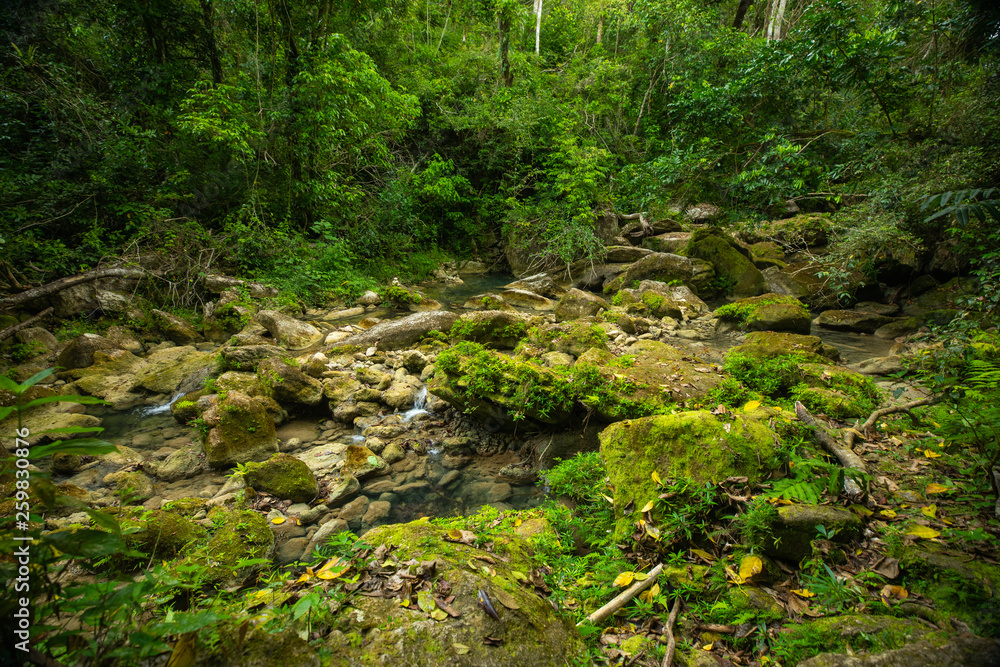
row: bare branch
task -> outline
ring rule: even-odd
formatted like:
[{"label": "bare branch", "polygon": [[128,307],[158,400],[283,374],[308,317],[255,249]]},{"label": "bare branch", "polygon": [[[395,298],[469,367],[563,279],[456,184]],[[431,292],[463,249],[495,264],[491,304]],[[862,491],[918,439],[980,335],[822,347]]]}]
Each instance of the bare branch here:
[{"label": "bare branch", "polygon": [[53,307],[48,307],[37,315],[23,322],[6,328],[0,331],[0,342],[14,335],[19,331],[28,327],[50,315],[53,311]]},{"label": "bare branch", "polygon": [[0,311],[12,308],[43,296],[55,293],[76,285],[92,281],[100,278],[111,277],[141,278],[147,276],[148,272],[142,269],[111,268],[98,270],[75,276],[62,278],[42,286],[30,289],[15,295],[0,299]]}]

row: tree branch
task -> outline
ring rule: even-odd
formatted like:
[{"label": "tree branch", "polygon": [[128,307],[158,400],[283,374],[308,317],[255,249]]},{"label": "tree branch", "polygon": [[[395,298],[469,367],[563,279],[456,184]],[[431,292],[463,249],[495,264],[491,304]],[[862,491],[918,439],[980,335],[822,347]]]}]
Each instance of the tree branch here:
[{"label": "tree branch", "polygon": [[676,646],[676,640],[673,632],[673,628],[680,608],[680,597],[677,597],[672,606],[665,628],[668,639],[667,649],[660,667],[672,667]]},{"label": "tree branch", "polygon": [[15,295],[0,299],[0,311],[12,308],[46,295],[53,294],[73,286],[106,277],[142,278],[149,274],[144,269],[111,268],[93,271],[75,276],[62,278],[42,286],[30,289]]},{"label": "tree branch", "polygon": [[867,470],[866,465],[862,459],[848,447],[846,447],[832,437],[813,415],[812,416],[802,403],[797,401],[795,405],[795,411],[798,418],[807,425],[814,428],[814,436],[817,442],[840,462],[844,468],[853,468],[863,471]]},{"label": "tree branch", "polygon": [[903,412],[909,413],[911,409],[922,406],[935,404],[941,400],[941,396],[932,396],[902,404],[884,408],[874,411],[862,425],[846,432],[844,439],[845,445],[852,449],[856,435],[866,433],[868,429],[875,425],[878,420],[887,415]]},{"label": "tree branch", "polygon": [[646,579],[635,583],[612,600],[591,614],[577,625],[581,625],[586,622],[596,625],[604,620],[630,601],[636,595],[652,585],[662,570],[663,564],[659,564],[648,573]]},{"label": "tree branch", "polygon": [[0,332],[0,341],[6,340],[21,330],[29,327],[33,324],[49,316],[53,311],[53,307],[48,307],[37,315],[21,323],[8,327]]}]

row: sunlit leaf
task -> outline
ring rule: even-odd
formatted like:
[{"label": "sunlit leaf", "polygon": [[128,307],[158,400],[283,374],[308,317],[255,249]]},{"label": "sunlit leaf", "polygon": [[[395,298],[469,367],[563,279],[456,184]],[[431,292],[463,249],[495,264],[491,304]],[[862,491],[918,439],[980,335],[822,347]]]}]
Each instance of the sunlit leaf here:
[{"label": "sunlit leaf", "polygon": [[714,556],[706,551],[696,548],[691,550],[691,552],[707,561],[712,562],[715,560]]},{"label": "sunlit leaf", "polygon": [[286,519],[283,517],[277,517],[273,519],[272,518],[271,523],[275,525],[279,525],[285,523]]},{"label": "sunlit leaf", "polygon": [[890,585],[886,584],[880,591],[880,597],[888,599],[904,599],[908,598],[909,594],[906,588],[896,585]]},{"label": "sunlit leaf", "polygon": [[940,532],[926,526],[915,524],[907,531],[906,535],[911,535],[923,539],[931,539],[940,536]]},{"label": "sunlit leaf", "polygon": [[434,600],[432,592],[428,591],[420,591],[417,595],[418,606],[423,612],[430,613],[436,609],[436,604]]},{"label": "sunlit leaf", "polygon": [[950,491],[950,489],[942,484],[934,483],[929,483],[926,488],[925,491],[927,495],[933,494],[944,493]]},{"label": "sunlit leaf", "polygon": [[657,471],[654,470],[651,474],[651,477],[654,482],[658,485],[662,485],[662,481]]},{"label": "sunlit leaf", "polygon": [[929,505],[921,508],[921,513],[925,516],[934,519],[936,518],[937,509],[937,505]]},{"label": "sunlit leaf", "polygon": [[879,513],[880,516],[887,518],[893,518],[897,515],[895,511],[887,509],[888,510],[881,510]]},{"label": "sunlit leaf", "polygon": [[745,581],[760,573],[763,569],[763,562],[758,556],[746,556],[741,561],[739,573],[740,578]]},{"label": "sunlit leaf", "polygon": [[816,596],[815,593],[807,589],[792,589],[790,592],[800,597],[808,599]]},{"label": "sunlit leaf", "polygon": [[655,500],[649,500],[643,507],[640,511],[643,513],[648,512],[652,510],[655,504]]},{"label": "sunlit leaf", "polygon": [[757,409],[761,406],[761,402],[756,400],[748,401],[744,407],[743,406],[743,411],[746,413],[752,412]]},{"label": "sunlit leaf", "polygon": [[467,654],[471,650],[469,646],[459,643],[453,643],[453,649],[457,655],[463,655]]},{"label": "sunlit leaf", "polygon": [[448,618],[448,614],[440,609],[435,609],[429,614],[432,619],[439,621],[443,621]]},{"label": "sunlit leaf", "polygon": [[943,455],[939,453],[930,449],[923,450],[924,454],[927,458],[939,458]]},{"label": "sunlit leaf", "polygon": [[714,643],[710,643],[703,646],[702,645],[702,650],[706,651],[710,651],[714,648]]},{"label": "sunlit leaf", "polygon": [[633,581],[635,577],[635,573],[631,572],[623,572],[616,577],[613,583],[614,587],[622,587],[630,585]]}]

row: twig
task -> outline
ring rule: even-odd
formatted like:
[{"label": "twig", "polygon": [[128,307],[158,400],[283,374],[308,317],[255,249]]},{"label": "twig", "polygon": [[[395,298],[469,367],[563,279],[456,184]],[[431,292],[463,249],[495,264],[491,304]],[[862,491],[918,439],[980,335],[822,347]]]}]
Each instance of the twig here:
[{"label": "twig", "polygon": [[12,336],[21,330],[29,327],[33,324],[46,317],[52,313],[53,309],[52,307],[48,307],[37,315],[25,321],[2,330],[0,330],[0,342]]},{"label": "twig", "polygon": [[795,411],[798,418],[807,425],[814,428],[814,436],[817,442],[840,462],[844,468],[853,468],[863,471],[867,470],[866,465],[862,459],[848,447],[846,447],[834,439],[805,407],[802,403],[797,401],[795,405]]},{"label": "twig", "polygon": [[844,440],[847,447],[853,447],[855,438],[858,433],[863,434],[876,423],[879,419],[890,414],[903,412],[910,413],[912,418],[911,409],[922,406],[931,405],[940,401],[941,396],[932,396],[902,404],[891,406],[874,411],[861,426],[857,426],[852,430],[848,430],[845,435]]},{"label": "twig", "polygon": [[672,667],[673,660],[676,648],[676,641],[673,630],[680,607],[681,598],[677,597],[674,602],[665,627],[665,632],[668,639],[666,652],[660,667]]},{"label": "twig", "polygon": [[606,619],[623,606],[639,593],[652,585],[662,570],[663,564],[659,564],[650,571],[645,579],[637,582],[617,596],[612,600],[591,614],[577,625],[578,626],[588,623],[595,625]]}]

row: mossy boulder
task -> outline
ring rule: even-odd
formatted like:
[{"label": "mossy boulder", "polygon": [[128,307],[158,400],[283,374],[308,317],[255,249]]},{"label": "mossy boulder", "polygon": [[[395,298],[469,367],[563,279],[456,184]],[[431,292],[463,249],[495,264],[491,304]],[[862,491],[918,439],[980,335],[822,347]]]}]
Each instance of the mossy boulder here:
[{"label": "mossy boulder", "polygon": [[1000,642],[970,635],[949,637],[947,642],[923,640],[907,644],[900,648],[877,652],[857,652],[854,645],[845,646],[845,653],[823,653],[799,663],[799,667],[941,667],[946,665],[958,667],[994,667],[1000,663]]},{"label": "mossy boulder", "polygon": [[233,391],[228,393],[223,401],[205,412],[203,417],[210,430],[202,442],[209,465],[215,468],[229,467],[238,463],[265,460],[278,451],[278,444],[273,420],[259,402],[241,392]]},{"label": "mossy boulder", "polygon": [[470,342],[463,342],[441,353],[435,365],[436,371],[428,384],[428,390],[457,408],[483,421],[492,421],[499,424],[510,424],[514,417],[525,417],[542,423],[557,424],[566,420],[572,412],[573,402],[563,379],[552,371],[530,362],[510,357]]},{"label": "mossy boulder", "polygon": [[279,344],[288,349],[297,350],[305,348],[322,340],[323,334],[316,327],[274,310],[262,310],[256,314],[256,320],[267,329],[270,334]]},{"label": "mossy boulder", "polygon": [[513,349],[527,333],[529,318],[520,313],[501,310],[484,310],[462,315],[451,327],[450,334],[453,340],[470,340],[484,345],[493,349]]},{"label": "mossy boulder", "polygon": [[193,344],[204,340],[203,336],[188,322],[183,318],[161,310],[153,309],[151,313],[154,324],[163,334],[166,338],[181,346]]},{"label": "mossy boulder", "polygon": [[[921,664],[928,667],[949,664],[959,665],[964,663],[923,663],[865,662],[859,653],[868,651],[878,653],[901,648],[908,644],[927,639],[932,639],[941,644],[942,635],[915,620],[882,615],[839,614],[823,618],[811,619],[801,623],[785,624],[773,650],[783,664],[800,665],[809,664],[813,667],[846,664],[859,667],[891,666],[900,667]],[[852,661],[847,663],[835,662],[825,662],[826,658],[816,654],[833,650],[854,653]]]},{"label": "mossy boulder", "polygon": [[955,616],[966,623],[978,634],[995,638],[1000,636],[1000,569],[996,564],[976,561],[970,554],[955,551],[934,543],[922,543],[919,547],[915,546],[906,549],[901,559],[901,565],[913,591],[933,601],[935,606],[944,613]]},{"label": "mossy boulder", "polygon": [[721,231],[705,227],[694,232],[684,252],[685,256],[701,259],[710,263],[715,267],[716,279],[725,289],[726,293],[739,297],[757,296],[768,291],[767,281],[737,242]]},{"label": "mossy boulder", "polygon": [[348,445],[345,453],[344,464],[340,474],[347,476],[352,476],[358,481],[390,472],[386,461],[364,446],[354,445]]},{"label": "mossy boulder", "polygon": [[94,353],[101,350],[113,350],[117,347],[113,342],[97,334],[85,333],[72,341],[60,352],[57,358],[57,365],[65,369],[74,369],[88,367],[94,363]]},{"label": "mossy boulder", "polygon": [[[709,482],[718,483],[731,476],[746,475],[752,483],[767,478],[781,463],[776,434],[763,422],[772,415],[772,411],[759,409],[752,413],[732,413],[718,417],[707,410],[690,411],[623,421],[612,424],[600,434],[600,452],[614,490],[614,504],[616,515],[615,539],[622,539],[631,534],[638,510],[661,492],[651,476],[654,471],[663,479],[688,479],[700,483]],[[632,513],[624,513],[626,507],[632,507]]]},{"label": "mossy boulder", "polygon": [[224,367],[236,371],[254,371],[259,363],[264,359],[284,355],[285,351],[278,346],[266,344],[249,344],[251,345],[228,346],[221,349],[220,353]]},{"label": "mossy boulder", "polygon": [[396,350],[410,348],[427,336],[432,331],[448,331],[458,318],[457,314],[447,311],[440,310],[412,314],[406,317],[377,323],[365,331],[338,342],[338,348],[363,350],[368,347],[375,346],[380,350]]},{"label": "mossy boulder", "polygon": [[356,392],[362,388],[361,383],[356,379],[345,373],[345,374],[323,379],[323,386],[324,396],[329,399],[333,407],[340,403],[346,401]]},{"label": "mossy boulder", "polygon": [[816,321],[818,326],[832,330],[845,331],[873,334],[878,329],[895,321],[894,318],[873,312],[852,310],[826,310],[819,315]]},{"label": "mossy boulder", "polygon": [[592,348],[608,351],[607,334],[603,329],[590,321],[581,320],[551,325],[545,325],[532,328],[525,339],[517,348],[518,355],[536,357],[545,352],[552,351],[563,352],[578,357]]},{"label": "mossy boulder", "polygon": [[265,462],[252,462],[247,464],[243,476],[246,484],[257,491],[270,494],[282,499],[290,500],[294,503],[309,503],[318,495],[318,483],[314,474],[304,462],[288,453],[277,453]]},{"label": "mossy boulder", "polygon": [[[330,663],[321,661],[319,654],[306,640],[299,636],[299,631],[294,628],[287,628],[275,631],[252,627],[247,631],[247,626],[238,622],[243,615],[235,615],[212,626],[212,635],[217,635],[217,645],[214,640],[211,645],[216,646],[220,653],[209,656],[205,664],[214,664],[223,667],[314,667]],[[272,593],[269,599],[273,599],[276,606],[283,600],[279,596],[289,597],[288,593]]]},{"label": "mossy boulder", "polygon": [[142,472],[130,471],[123,471],[110,474],[104,480],[114,485],[117,493],[127,500],[129,504],[141,503],[153,496],[155,492],[155,488],[151,479]]},{"label": "mossy boulder", "polygon": [[[687,286],[671,286],[661,282],[644,280],[634,289],[622,289],[615,297],[614,302],[624,304],[629,311],[642,311],[659,318],[668,317],[681,320],[693,317],[709,311],[708,306]],[[633,304],[642,306],[633,309]]]},{"label": "mossy boulder", "polygon": [[131,389],[133,391],[143,390],[157,394],[175,394],[185,384],[190,385],[191,378],[200,383],[216,365],[212,353],[199,351],[191,346],[179,346],[156,350],[144,359],[145,365],[137,371]]},{"label": "mossy boulder", "polygon": [[507,311],[512,312],[516,309],[501,298],[498,294],[492,293],[485,293],[478,295],[472,296],[463,303],[462,308],[469,310],[484,310]]},{"label": "mossy boulder", "polygon": [[606,310],[610,308],[610,304],[602,298],[589,292],[573,288],[562,295],[555,308],[555,313],[557,320],[562,321],[594,316],[598,314],[602,309]]},{"label": "mossy boulder", "polygon": [[[448,529],[418,521],[413,523],[381,526],[365,534],[365,541],[377,548],[385,547],[397,562],[435,562],[434,581],[449,583],[454,600],[450,605],[460,614],[437,622],[421,612],[415,612],[401,606],[398,599],[360,596],[354,599],[351,609],[342,614],[341,633],[336,633],[327,643],[337,665],[374,665],[390,664],[433,667],[444,664],[464,664],[488,667],[535,665],[542,667],[582,663],[587,660],[587,652],[579,634],[568,619],[556,613],[548,602],[518,581],[514,572],[529,573],[538,565],[530,557],[530,541],[502,534],[495,537],[493,558],[500,557],[487,574],[480,568],[470,568],[469,563],[487,553],[473,546],[447,541]],[[480,589],[489,597],[501,618],[500,622],[495,621],[480,608],[476,598]],[[487,636],[496,637],[503,643],[500,647],[487,646],[482,639]]]},{"label": "mossy boulder", "polygon": [[181,559],[173,562],[179,567],[190,565],[199,566],[206,582],[224,588],[237,586],[265,567],[263,563],[239,567],[241,561],[256,559],[270,559],[273,555],[275,537],[265,517],[260,513],[249,510],[233,510],[217,506],[210,511],[208,517],[218,527],[207,544]]},{"label": "mossy boulder", "polygon": [[142,553],[145,557],[160,560],[176,557],[188,544],[201,539],[207,534],[205,528],[173,511],[153,510],[144,512],[130,511],[121,519],[121,526],[124,530],[126,545]]},{"label": "mossy boulder", "polygon": [[770,241],[789,251],[799,250],[826,245],[833,227],[829,214],[819,213],[807,213],[784,219],[764,222],[760,224],[752,231],[746,231],[741,234],[742,238],[749,243],[757,244]]},{"label": "mossy boulder", "polygon": [[632,264],[624,272],[605,284],[603,290],[606,295],[624,288],[630,288],[645,280],[650,280],[666,283],[679,282],[689,287],[698,295],[704,295],[712,292],[710,285],[716,276],[716,270],[711,263],[697,258],[691,258],[669,253],[650,253]]},{"label": "mossy boulder", "polygon": [[870,378],[845,368],[823,364],[803,363],[798,366],[802,381],[807,387],[796,390],[795,397],[813,412],[824,412],[827,416],[837,419],[843,419],[866,416],[878,407],[883,397],[881,392]]},{"label": "mossy boulder", "polygon": [[324,392],[322,383],[316,379],[307,375],[297,367],[277,357],[272,357],[262,361],[257,367],[257,376],[260,383],[267,388],[269,395],[280,403],[293,403],[305,405],[316,405],[322,400]]},{"label": "mossy boulder", "polygon": [[715,312],[721,323],[737,329],[760,331],[784,331],[808,335],[811,327],[811,318],[808,310],[797,298],[773,293],[763,295],[742,299],[718,308]]},{"label": "mossy boulder", "polygon": [[192,477],[204,471],[204,452],[199,445],[191,443],[170,454],[163,462],[156,466],[155,471],[156,477],[167,482],[172,482],[182,479]]},{"label": "mossy boulder", "polygon": [[776,519],[771,527],[772,539],[765,544],[765,553],[772,557],[791,562],[798,562],[812,554],[812,541],[818,538],[817,526],[821,525],[830,533],[835,533],[833,540],[840,543],[848,543],[861,535],[862,522],[854,512],[837,507],[807,504],[794,504],[779,507]]},{"label": "mossy boulder", "polygon": [[819,363],[828,364],[838,361],[840,357],[839,350],[832,346],[826,344],[818,337],[789,333],[769,331],[765,332],[753,332],[748,334],[743,344],[732,348],[727,353],[727,357],[731,355],[765,358],[771,358],[789,355],[799,355],[803,360]]},{"label": "mossy boulder", "polygon": [[555,308],[556,302],[553,300],[525,289],[505,289],[500,294],[505,302],[513,306],[538,311],[549,311]]},{"label": "mossy boulder", "polygon": [[172,415],[177,422],[181,424],[187,424],[200,416],[202,410],[198,403],[199,399],[208,394],[207,390],[201,389],[182,395],[178,400],[171,404],[170,409]]}]

